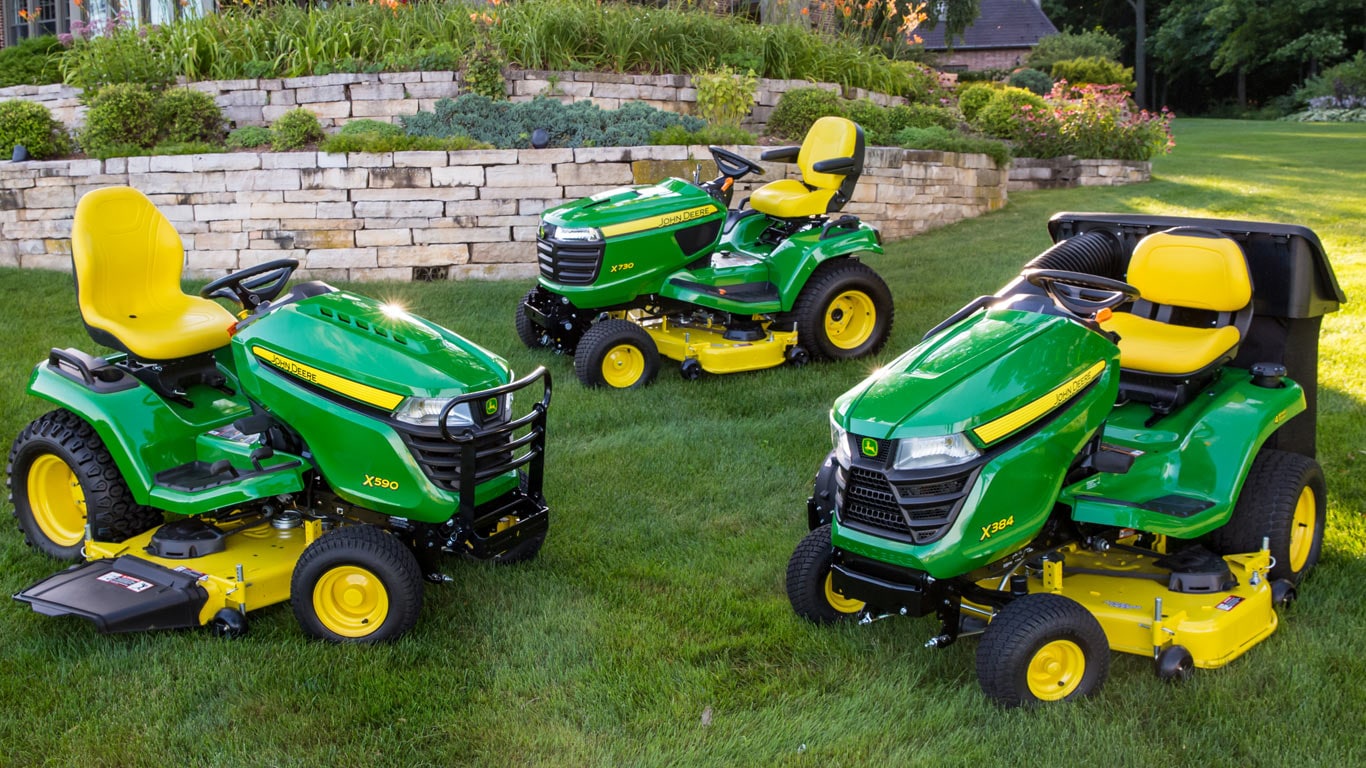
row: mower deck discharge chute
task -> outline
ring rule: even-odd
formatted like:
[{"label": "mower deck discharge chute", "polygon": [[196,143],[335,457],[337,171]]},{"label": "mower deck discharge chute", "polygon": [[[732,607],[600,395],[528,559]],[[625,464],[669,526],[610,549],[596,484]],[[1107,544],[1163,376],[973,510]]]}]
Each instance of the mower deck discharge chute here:
[{"label": "mower deck discharge chute", "polygon": [[1114,214],[1059,214],[1049,223],[1054,244],[997,294],[976,299],[932,330],[921,343],[838,399],[830,413],[834,449],[819,471],[808,507],[809,533],[790,559],[786,588],[796,613],[815,622],[936,614],[942,629],[926,645],[942,647],[965,635],[981,635],[976,668],[984,693],[1007,706],[1091,695],[1104,683],[1112,650],[1151,656],[1158,674],[1173,679],[1229,663],[1275,631],[1274,604],[1289,599],[1319,557],[1326,511],[1325,477],[1314,459],[1318,332],[1321,318],[1345,300],[1316,235],[1304,227],[1265,223]]},{"label": "mower deck discharge chute", "polygon": [[767,150],[762,159],[796,162],[803,179],[782,179],[760,186],[740,209],[729,210],[736,180],[764,170],[759,165],[721,147],[710,148],[720,176],[703,184],[671,178],[657,184],[614,189],[544,211],[538,236],[539,282],[518,306],[515,319],[518,336],[529,348],[545,347],[574,356],[576,374],[585,385],[631,388],[647,385],[657,373],[661,356],[678,361],[683,377],[754,370],[815,359],[847,359],[876,353],[887,340],[893,320],[892,298],[883,280],[859,257],[883,252],[878,232],[852,215],[839,213],[852,196],[863,167],[863,130],[847,119],[826,116],[815,123],[801,146]]},{"label": "mower deck discharge chute", "polygon": [[[549,512],[542,491],[545,427],[552,385],[544,368],[516,381],[504,360],[452,332],[391,305],[313,281],[284,288],[298,262],[284,259],[241,270],[209,283],[197,298],[180,292],[183,249],[173,227],[138,190],[115,186],[90,192],[79,203],[74,221],[73,254],[81,315],[93,340],[119,351],[103,357],[57,348],[33,372],[28,392],[59,406],[22,430],[9,455],[9,488],[20,526],[29,544],[60,560],[86,560],[15,595],[42,614],[80,616],[111,632],[209,625],[228,635],[245,631],[245,612],[289,600],[306,633],[329,641],[371,642],[393,639],[413,626],[421,608],[424,577],[439,581],[438,560],[444,553],[503,563],[533,558],[546,536]],[[231,298],[243,307],[235,318],[211,298]]]}]

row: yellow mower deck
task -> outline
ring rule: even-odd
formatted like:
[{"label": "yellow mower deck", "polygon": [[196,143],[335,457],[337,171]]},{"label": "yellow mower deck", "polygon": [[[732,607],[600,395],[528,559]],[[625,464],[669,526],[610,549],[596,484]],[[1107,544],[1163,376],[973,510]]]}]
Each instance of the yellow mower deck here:
[{"label": "yellow mower deck", "polygon": [[[1045,562],[1042,574],[1028,578],[1028,591],[1060,594],[1081,604],[1097,618],[1112,650],[1152,657],[1170,644],[1184,646],[1192,655],[1196,668],[1213,669],[1227,664],[1270,635],[1278,625],[1268,573],[1271,563],[1268,551],[1223,557],[1238,584],[1230,590],[1199,593],[1179,592],[1168,588],[1169,571],[1153,565],[1154,557],[1120,549],[1098,552],[1066,547],[1061,562]],[[990,581],[981,584],[994,589],[998,582]],[[1160,619],[1154,621],[1160,599]]]},{"label": "yellow mower deck", "polygon": [[681,325],[671,324],[664,317],[646,318],[631,316],[629,319],[641,326],[657,345],[660,355],[680,362],[689,359],[697,359],[703,370],[709,373],[721,374],[765,369],[784,364],[788,350],[797,344],[797,335],[795,331],[784,332],[768,331],[762,339],[751,341],[738,341],[725,338],[725,328],[720,326]]},{"label": "yellow mower deck", "polygon": [[289,528],[277,528],[266,522],[221,528],[232,531],[221,551],[195,557],[166,557],[150,554],[147,549],[159,527],[118,543],[85,540],[84,551],[88,560],[15,595],[47,615],[74,615],[93,620],[102,631],[126,631],[206,625],[225,609],[240,614],[289,600],[293,570],[305,548],[323,534],[320,521],[306,519]]}]

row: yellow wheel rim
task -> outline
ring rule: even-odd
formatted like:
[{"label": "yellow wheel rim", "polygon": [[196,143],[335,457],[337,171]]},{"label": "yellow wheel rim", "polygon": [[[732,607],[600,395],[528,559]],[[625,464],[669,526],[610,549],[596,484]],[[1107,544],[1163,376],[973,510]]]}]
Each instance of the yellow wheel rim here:
[{"label": "yellow wheel rim", "polygon": [[1069,640],[1055,640],[1041,647],[1031,659],[1027,672],[1027,683],[1031,694],[1043,701],[1057,701],[1065,698],[1076,690],[1084,675],[1086,663],[1084,653],[1077,644]]},{"label": "yellow wheel rim", "polygon": [[838,295],[827,308],[825,316],[825,328],[826,336],[832,344],[841,349],[853,349],[864,343],[872,336],[876,320],[876,309],[870,296],[861,291],[851,290]]},{"label": "yellow wheel rim", "polygon": [[1317,518],[1317,504],[1315,494],[1311,487],[1305,486],[1301,492],[1294,511],[1289,544],[1289,559],[1292,572],[1297,573],[1302,570],[1308,560],[1313,547]]},{"label": "yellow wheel rim", "polygon": [[369,570],[354,565],[345,565],[330,569],[320,578],[314,588],[312,597],[315,613],[325,628],[338,635],[350,638],[364,637],[378,630],[383,624],[389,609],[387,591],[379,578]]},{"label": "yellow wheel rim", "polygon": [[853,614],[863,610],[866,602],[847,598],[834,591],[832,575],[827,573],[824,585],[825,596],[828,603],[833,609],[842,614]]},{"label": "yellow wheel rim", "polygon": [[603,359],[601,367],[602,379],[610,386],[617,388],[627,388],[639,381],[645,371],[645,359],[639,349],[629,344],[620,344],[609,350]]},{"label": "yellow wheel rim", "polygon": [[83,540],[87,518],[86,499],[82,488],[76,476],[66,462],[53,454],[44,454],[36,459],[29,468],[27,483],[28,500],[35,522],[43,534],[56,545],[64,547],[74,546]]}]

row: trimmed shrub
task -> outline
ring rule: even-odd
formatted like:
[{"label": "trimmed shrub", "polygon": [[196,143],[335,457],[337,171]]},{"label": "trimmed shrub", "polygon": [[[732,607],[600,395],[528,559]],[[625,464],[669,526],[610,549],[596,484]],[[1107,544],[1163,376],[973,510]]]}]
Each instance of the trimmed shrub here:
[{"label": "trimmed shrub", "polygon": [[101,87],[91,100],[84,128],[80,134],[79,141],[86,154],[100,158],[128,155],[129,148],[144,150],[153,146],[157,141],[158,129],[156,113],[157,99],[153,92],[142,83],[128,82]]},{"label": "trimmed shrub", "polygon": [[801,88],[786,92],[780,99],[769,119],[768,126],[769,133],[775,136],[800,141],[816,120],[827,115],[845,116],[845,109],[839,96],[831,91],[819,88]]},{"label": "trimmed shrub", "polygon": [[987,135],[998,138],[1011,139],[1016,138],[1022,129],[1022,120],[1026,115],[1045,112],[1048,108],[1044,98],[1028,90],[1009,87],[998,91],[988,103],[977,112],[973,125]]},{"label": "trimmed shrub", "polygon": [[376,120],[363,119],[349,122],[343,126],[339,132],[324,139],[319,147],[322,151],[331,153],[362,152],[372,153],[417,150],[453,151],[492,148],[489,144],[472,139],[467,136],[437,137],[409,135],[401,126]]},{"label": "trimmed shrub", "polygon": [[699,131],[706,124],[699,118],[658,110],[641,102],[630,102],[616,110],[603,110],[590,102],[582,101],[566,105],[552,98],[538,97],[529,102],[516,103],[497,101],[475,94],[466,94],[456,99],[443,99],[435,104],[435,111],[401,118],[404,129],[411,135],[445,138],[467,136],[500,148],[529,148],[531,134],[538,128],[547,130],[551,147],[628,146],[648,144],[654,134],[677,124],[688,131]]},{"label": "trimmed shrub", "polygon": [[890,125],[888,110],[875,104],[868,99],[849,101],[844,104],[844,116],[855,122],[863,129],[866,145],[886,145],[891,139]]},{"label": "trimmed shrub", "polygon": [[893,136],[906,128],[925,128],[935,126],[952,131],[958,127],[958,119],[952,111],[946,108],[923,104],[912,104],[908,105],[897,105],[887,109],[888,129]]},{"label": "trimmed shrub", "polygon": [[1133,68],[1123,66],[1119,63],[1098,57],[1090,57],[1059,61],[1053,64],[1051,72],[1054,80],[1065,80],[1073,86],[1089,84],[1102,85],[1120,85],[1130,91],[1136,87]]},{"label": "trimmed shrub", "polygon": [[1148,160],[1155,154],[1169,151],[1174,145],[1170,132],[1171,112],[1154,113],[1134,109],[1126,90],[1117,85],[1087,85],[1075,88],[1058,83],[1050,94],[1048,110],[1022,110],[1018,118],[1015,140],[1015,155],[1044,158],[1070,154],[1082,158],[1109,158],[1129,160]]},{"label": "trimmed shrub", "polygon": [[246,126],[229,132],[226,141],[227,147],[235,149],[262,147],[271,143],[272,135],[270,129],[262,126]]},{"label": "trimmed shrub", "polygon": [[60,59],[65,50],[56,36],[46,35],[21,40],[17,44],[0,49],[0,87],[24,84],[40,85],[61,82]]},{"label": "trimmed shrub", "polygon": [[1049,93],[1053,84],[1052,78],[1042,71],[1030,68],[1021,68],[1012,73],[1006,82],[1009,86],[1026,89],[1042,96]]},{"label": "trimmed shrub", "polygon": [[37,103],[21,99],[8,100],[0,103],[0,160],[8,160],[11,156],[15,145],[23,145],[33,159],[46,159],[70,153],[70,140],[63,125],[53,117],[47,107]]},{"label": "trimmed shrub", "polygon": [[175,88],[162,93],[157,100],[156,117],[159,128],[158,142],[177,144],[200,142],[215,144],[222,143],[224,119],[221,111],[211,96],[203,92],[186,88]]},{"label": "trimmed shrub", "polygon": [[756,143],[755,135],[742,129],[729,126],[708,126],[696,131],[690,131],[681,125],[675,125],[650,135],[650,143],[654,145],[751,145]]},{"label": "trimmed shrub", "polygon": [[1025,59],[1025,66],[1045,72],[1050,72],[1054,64],[1059,61],[1081,58],[1098,57],[1118,62],[1124,43],[1117,37],[1098,28],[1091,31],[1077,33],[1070,30],[1041,38]]},{"label": "trimmed shrub", "polygon": [[1008,148],[1003,142],[986,139],[968,137],[938,126],[923,128],[907,128],[900,131],[894,137],[895,145],[910,149],[921,149],[960,153],[984,154],[990,156],[998,166],[1003,166],[1012,158]]},{"label": "trimmed shrub", "polygon": [[988,84],[976,83],[965,87],[959,94],[959,107],[965,118],[970,122],[974,121],[979,111],[994,98],[999,89]]},{"label": "trimmed shrub", "polygon": [[273,123],[271,130],[271,147],[276,151],[285,151],[299,149],[311,143],[321,141],[325,136],[317,117],[311,112],[302,108],[295,108],[285,113]]}]

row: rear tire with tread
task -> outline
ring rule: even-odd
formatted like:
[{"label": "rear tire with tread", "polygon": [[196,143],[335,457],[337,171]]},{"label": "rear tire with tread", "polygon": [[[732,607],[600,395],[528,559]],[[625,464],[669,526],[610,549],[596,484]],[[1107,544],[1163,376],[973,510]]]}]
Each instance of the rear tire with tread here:
[{"label": "rear tire with tread", "polygon": [[[84,526],[90,521],[96,541],[123,541],[162,523],[162,511],[138,504],[108,449],[92,426],[71,411],[61,409],[48,412],[28,425],[16,439],[9,454],[7,467],[9,498],[27,544],[64,562],[79,560],[84,544]],[[66,474],[55,461],[60,461],[78,486],[65,491],[66,497],[34,474],[35,465],[54,482]]]},{"label": "rear tire with tread", "polygon": [[1326,518],[1326,486],[1323,471],[1314,459],[1300,454],[1265,448],[1257,455],[1240,491],[1235,508],[1228,522],[1210,535],[1210,545],[1220,555],[1260,551],[1264,538],[1269,539],[1270,551],[1275,563],[1269,574],[1271,581],[1284,579],[1297,586],[1315,565],[1320,555]]},{"label": "rear tire with tread", "polygon": [[[874,354],[882,348],[890,335],[894,319],[894,310],[891,292],[880,276],[864,263],[850,258],[840,258],[822,263],[816,268],[801,291],[793,308],[798,334],[798,342],[814,360],[846,360]],[[856,315],[850,311],[855,308],[859,309]]]}]

